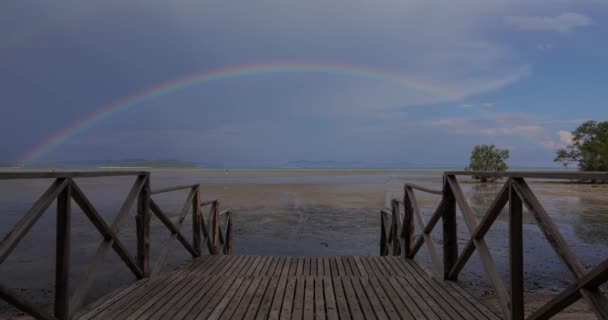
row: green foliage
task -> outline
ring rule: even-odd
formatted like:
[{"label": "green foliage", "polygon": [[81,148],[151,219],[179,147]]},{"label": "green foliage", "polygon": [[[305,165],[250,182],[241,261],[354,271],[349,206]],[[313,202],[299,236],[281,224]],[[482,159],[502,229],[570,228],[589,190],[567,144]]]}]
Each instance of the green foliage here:
[{"label": "green foliage", "polygon": [[572,132],[573,138],[573,143],[565,148],[557,151],[557,155],[554,161],[561,162],[566,166],[572,163],[576,163],[578,167],[581,171],[608,171],[608,121],[600,122],[592,121],[588,121],[583,123]]},{"label": "green foliage", "polygon": [[[471,154],[469,167],[465,170],[476,171],[504,171],[508,169],[508,165],[504,162],[509,158],[510,154],[509,150],[505,149],[499,149],[493,145],[479,145],[475,146]],[[473,176],[473,178],[482,182],[492,182],[496,180],[496,178],[490,177],[485,177]]]}]

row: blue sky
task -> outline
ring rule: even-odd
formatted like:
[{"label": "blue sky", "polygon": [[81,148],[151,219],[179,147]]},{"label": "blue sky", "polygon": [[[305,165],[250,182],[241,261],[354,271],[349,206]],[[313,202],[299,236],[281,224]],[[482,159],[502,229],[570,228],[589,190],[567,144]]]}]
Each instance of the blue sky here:
[{"label": "blue sky", "polygon": [[185,160],[223,166],[279,166],[297,160],[453,166],[465,166],[472,146],[488,142],[511,150],[511,166],[553,166],[554,151],[570,142],[568,133],[584,120],[606,121],[608,90],[607,0],[452,1],[158,1],[5,1],[0,4],[0,86],[1,90],[0,163],[15,163],[50,137],[129,95],[187,75],[234,66],[286,62],[348,65],[372,69],[435,84],[431,90],[419,90],[394,81],[341,74],[303,73],[260,74],[220,80],[176,91],[113,114],[55,146],[34,160],[40,162],[133,158]]}]

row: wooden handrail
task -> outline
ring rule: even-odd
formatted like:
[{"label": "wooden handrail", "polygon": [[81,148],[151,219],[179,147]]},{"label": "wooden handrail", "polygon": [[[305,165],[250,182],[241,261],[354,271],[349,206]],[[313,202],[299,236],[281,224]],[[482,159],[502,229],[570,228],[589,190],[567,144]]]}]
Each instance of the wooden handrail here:
[{"label": "wooden handrail", "polygon": [[428,188],[417,185],[416,184],[406,183],[404,187],[406,188],[419,190],[424,192],[437,195],[441,195],[443,194],[443,190],[435,189]]},{"label": "wooden handrail", "polygon": [[608,181],[608,172],[578,172],[556,171],[506,171],[496,172],[474,171],[448,171],[443,174],[447,176],[474,176],[483,177],[506,178],[530,178],[537,179],[560,180],[583,180]]},{"label": "wooden handrail", "polygon": [[198,188],[198,185],[182,185],[180,186],[176,186],[163,188],[161,189],[153,190],[149,193],[152,195],[157,194],[170,192],[188,189]]},{"label": "wooden handrail", "polygon": [[[16,293],[0,284],[0,298],[8,302],[22,311],[39,319],[71,319],[81,307],[109,248],[113,249],[132,272],[137,279],[158,275],[166,262],[173,240],[177,239],[194,258],[201,256],[201,232],[210,254],[232,254],[232,212],[228,210],[219,211],[219,202],[215,200],[201,203],[200,185],[177,186],[150,191],[150,173],[137,171],[67,171],[41,172],[0,172],[0,179],[38,179],[55,178],[53,182],[0,243],[0,263],[2,263],[52,203],[57,202],[57,232],[54,317],[40,310],[25,299],[19,297]],[[103,238],[96,253],[71,297],[68,295],[70,264],[71,205],[73,199]],[[106,176],[135,176],[136,180],[126,197],[111,225],[105,221],[77,184],[75,178],[105,177]],[[154,200],[151,199],[151,195],[185,189],[190,190],[176,222],[171,221]],[[163,248],[153,270],[149,270],[150,222],[151,213],[155,215],[171,233]],[[137,202],[136,224],[137,228],[137,254],[135,260],[117,236],[128,214]],[[180,230],[186,216],[191,210],[193,225],[192,243],[187,240]],[[201,213],[201,206],[211,204],[208,229]],[[222,235],[220,227],[220,217],[227,217]]]},{"label": "wooden handrail", "polygon": [[[581,298],[588,301],[597,317],[601,319],[608,319],[608,298],[597,288],[608,281],[608,259],[588,272],[563,237],[526,182],[524,178],[545,179],[566,179],[608,181],[608,172],[584,173],[564,172],[467,172],[454,171],[444,173],[444,186],[441,192],[411,184],[405,184],[403,201],[393,199],[391,212],[385,209],[381,210],[381,255],[399,255],[399,252],[388,252],[389,244],[400,241],[391,237],[396,229],[401,231],[400,237],[404,244],[406,258],[413,259],[421,247],[426,244],[436,274],[443,267],[444,280],[457,280],[459,274],[474,251],[478,251],[484,270],[495,290],[504,319],[524,319],[523,244],[523,206],[526,206],[553,249],[572,275],[574,283],[553,299],[532,314],[529,319],[548,319]],[[478,224],[456,177],[458,175],[470,176],[509,177]],[[507,204],[509,205],[509,275],[510,289],[508,292],[501,280],[496,267],[484,238],[490,228]],[[427,225],[419,208],[414,190],[443,195],[441,200]],[[460,208],[464,222],[471,236],[460,255],[458,253],[455,213],[456,207]],[[441,217],[443,221],[443,264],[441,264],[429,236]],[[401,217],[399,210],[394,208],[394,204],[404,206],[403,224],[393,225],[387,233],[385,219],[388,215]],[[421,235],[414,243],[415,235],[415,220],[421,231]]]}]

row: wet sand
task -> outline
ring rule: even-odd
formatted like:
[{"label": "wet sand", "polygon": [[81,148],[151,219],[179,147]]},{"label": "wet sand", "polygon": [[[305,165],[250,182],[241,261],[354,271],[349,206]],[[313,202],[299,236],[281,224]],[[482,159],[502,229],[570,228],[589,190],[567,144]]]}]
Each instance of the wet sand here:
[{"label": "wet sand", "polygon": [[[429,187],[441,188],[441,171],[380,171],[376,170],[354,171],[305,170],[293,171],[231,171],[166,171],[152,173],[152,189],[181,184],[202,183],[203,200],[219,199],[224,207],[232,207],[234,214],[234,254],[263,255],[377,255],[379,250],[379,212],[391,197],[402,197],[402,184],[407,181]],[[608,185],[562,184],[530,181],[533,189],[573,249],[589,269],[608,257]],[[9,258],[0,267],[2,282],[43,306],[51,306],[53,297],[54,253],[54,212],[48,212],[38,222]],[[533,306],[556,294],[569,283],[568,274],[528,215],[524,220],[526,300]],[[35,199],[50,184],[48,180],[0,181],[0,204],[3,210],[0,234],[4,235],[24,213]],[[107,221],[111,221],[132,183],[132,178],[78,179],[81,187]],[[78,209],[74,207],[73,218],[71,283],[77,284],[102,238]],[[128,268],[110,251],[88,297],[90,302],[117,288],[134,282]],[[504,281],[508,280],[507,217],[503,213],[485,238]],[[492,302],[493,292],[475,253],[461,274],[460,281]],[[485,184],[463,183],[463,188],[479,220],[502,184]],[[160,206],[174,215],[181,206],[185,192],[154,196]],[[153,262],[169,232],[153,218],[151,249]],[[134,221],[133,212],[121,230],[120,237],[131,253],[135,253]],[[427,221],[439,201],[438,196],[416,193]],[[178,266],[189,258],[186,251],[175,241],[168,270]],[[462,248],[470,238],[463,222],[459,220],[459,243]],[[437,248],[441,249],[441,227],[440,223],[432,235]],[[424,247],[418,256],[421,263],[430,266]],[[1,314],[10,314],[15,310],[0,301]],[[586,304],[582,303],[573,315],[588,315]],[[191,226],[189,216],[181,231],[186,235],[190,234]]]}]

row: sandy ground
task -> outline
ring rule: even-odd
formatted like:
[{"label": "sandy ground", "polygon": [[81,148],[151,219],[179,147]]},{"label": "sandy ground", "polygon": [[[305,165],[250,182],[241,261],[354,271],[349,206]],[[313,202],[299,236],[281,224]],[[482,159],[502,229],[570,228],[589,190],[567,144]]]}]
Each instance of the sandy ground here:
[{"label": "sandy ground", "polygon": [[[405,181],[436,188],[441,185],[441,173],[437,171],[360,171],[356,172],[302,171],[262,172],[217,171],[213,172],[155,172],[152,176],[152,189],[181,184],[202,183],[203,200],[219,199],[224,207],[232,207],[234,214],[234,253],[256,255],[377,255],[379,238],[379,212],[391,197],[402,197],[402,186]],[[557,184],[531,181],[532,187],[570,245],[587,267],[591,268],[608,257],[608,185]],[[52,209],[32,229],[9,258],[0,266],[1,282],[42,306],[51,306],[53,297],[54,219]],[[527,217],[524,222],[527,308],[533,310],[571,283],[567,273],[531,219]],[[4,235],[51,182],[44,181],[0,182],[0,206],[4,208],[0,233]],[[78,183],[107,221],[111,221],[133,181],[125,178],[104,178],[100,179],[80,179]],[[74,208],[71,283],[77,283],[82,276],[101,239],[97,230]],[[110,251],[88,297],[89,303],[118,287],[132,283],[133,277],[114,253]],[[486,240],[504,281],[508,280],[507,218],[503,213],[488,234]],[[492,290],[475,253],[461,275],[461,281],[490,303],[494,303]],[[502,185],[462,183],[462,187],[479,220]],[[186,194],[178,193],[155,196],[155,200],[173,216],[181,206]],[[153,262],[168,232],[157,220],[153,220],[151,248]],[[133,212],[118,236],[131,251],[135,252]],[[437,196],[419,193],[416,197],[427,220],[440,200]],[[174,268],[188,259],[187,253],[176,242],[167,270]],[[586,303],[581,302],[566,310],[566,318],[591,316]],[[470,235],[459,219],[459,245],[463,248]],[[441,224],[433,233],[434,246],[441,248]],[[0,314],[14,314],[14,309],[0,301]],[[428,256],[423,248],[419,258],[422,264],[429,265]],[[189,217],[182,230],[187,236],[191,226]]]}]

